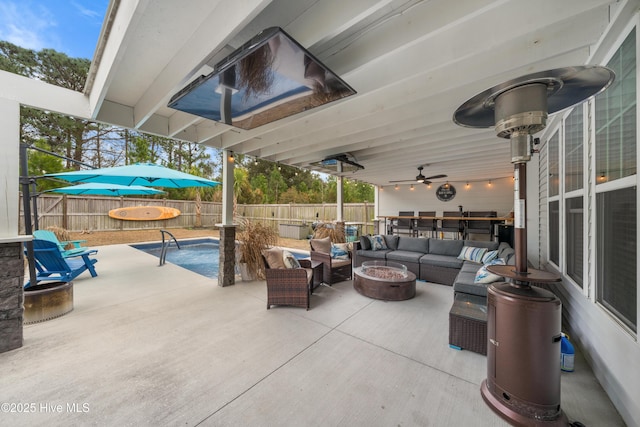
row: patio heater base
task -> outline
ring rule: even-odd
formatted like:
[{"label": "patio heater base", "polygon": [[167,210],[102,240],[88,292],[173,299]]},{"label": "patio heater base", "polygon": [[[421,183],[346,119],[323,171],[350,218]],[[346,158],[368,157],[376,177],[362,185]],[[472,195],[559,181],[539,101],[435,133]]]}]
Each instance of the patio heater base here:
[{"label": "patio heater base", "polygon": [[506,283],[495,283],[489,287],[487,299],[488,319],[487,379],[482,383],[481,394],[486,403],[499,415],[515,425],[525,426],[538,425],[569,425],[560,407],[560,372],[561,302],[553,293],[537,287],[525,286],[519,287]]},{"label": "patio heater base", "polygon": [[494,412],[514,426],[567,426],[571,425],[565,414],[561,411],[556,419],[550,420],[538,420],[514,411],[508,406],[504,404],[504,400],[496,396],[488,390],[487,380],[484,380],[481,385],[481,393],[484,401]]}]

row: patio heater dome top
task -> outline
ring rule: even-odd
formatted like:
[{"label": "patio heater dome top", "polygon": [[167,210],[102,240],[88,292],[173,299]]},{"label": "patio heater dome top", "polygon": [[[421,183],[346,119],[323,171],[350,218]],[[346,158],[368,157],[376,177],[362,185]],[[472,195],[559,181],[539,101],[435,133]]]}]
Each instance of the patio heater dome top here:
[{"label": "patio heater dome top", "polygon": [[545,128],[547,115],[566,109],[606,89],[613,81],[615,74],[608,68],[600,66],[571,66],[529,74],[496,85],[470,98],[455,111],[453,118],[454,122],[461,126],[476,128],[487,128],[495,126],[499,137],[509,138],[512,132],[517,131],[532,134]]}]

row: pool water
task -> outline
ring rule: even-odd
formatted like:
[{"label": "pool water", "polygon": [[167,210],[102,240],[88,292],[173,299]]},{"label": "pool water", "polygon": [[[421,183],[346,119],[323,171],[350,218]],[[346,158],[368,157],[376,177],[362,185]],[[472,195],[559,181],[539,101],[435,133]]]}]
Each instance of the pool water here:
[{"label": "pool water", "polygon": [[[210,278],[217,278],[219,269],[219,244],[218,240],[210,239],[195,239],[197,240],[179,241],[180,247],[179,250],[173,241],[167,250],[166,261]],[[131,245],[133,247],[155,256],[159,259],[161,251],[161,243],[147,243]]]},{"label": "pool water", "polygon": [[[166,261],[207,277],[212,278],[217,278],[219,270],[219,240],[210,238],[179,241],[180,249],[176,247],[175,242],[172,242],[167,251],[166,257]],[[159,259],[161,251],[162,243],[154,243],[134,244],[129,246],[155,256]],[[297,258],[309,257],[308,253],[298,252],[288,249]]]}]

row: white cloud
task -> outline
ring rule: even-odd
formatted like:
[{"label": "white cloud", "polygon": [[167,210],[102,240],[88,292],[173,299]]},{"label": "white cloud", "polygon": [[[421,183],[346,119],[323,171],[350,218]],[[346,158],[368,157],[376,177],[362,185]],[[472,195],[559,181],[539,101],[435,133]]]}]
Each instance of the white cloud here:
[{"label": "white cloud", "polygon": [[85,6],[76,2],[71,2],[72,5],[76,8],[80,15],[87,16],[85,17],[92,18],[96,18],[100,20],[104,15],[102,12],[98,12],[98,11],[86,8]]},{"label": "white cloud", "polygon": [[34,50],[40,50],[44,48],[57,48],[60,44],[58,39],[52,29],[58,26],[52,14],[45,6],[35,6],[24,0],[20,4],[7,1],[0,2],[0,40],[4,40],[22,47]]}]

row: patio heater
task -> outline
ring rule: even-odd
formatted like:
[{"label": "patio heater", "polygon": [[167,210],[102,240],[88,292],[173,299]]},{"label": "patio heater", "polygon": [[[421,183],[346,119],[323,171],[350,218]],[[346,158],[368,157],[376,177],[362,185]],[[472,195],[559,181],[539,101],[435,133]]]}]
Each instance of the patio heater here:
[{"label": "patio heater", "polygon": [[493,284],[488,288],[487,353],[487,379],[481,384],[481,394],[486,403],[500,416],[512,424],[521,426],[542,425],[569,425],[568,419],[560,408],[560,370],[561,302],[552,292],[530,285],[534,283],[552,283],[561,280],[558,276],[546,271],[529,269],[527,264],[526,205],[526,165],[533,151],[533,134],[545,129],[547,116],[581,102],[605,89],[613,81],[614,73],[607,68],[598,66],[577,66],[550,70],[527,75],[495,86],[471,98],[457,109],[452,119],[460,126],[486,128],[494,126],[498,137],[509,139],[511,147],[511,161],[514,165],[514,190],[515,266],[489,266],[488,270],[507,279],[507,282]]}]

